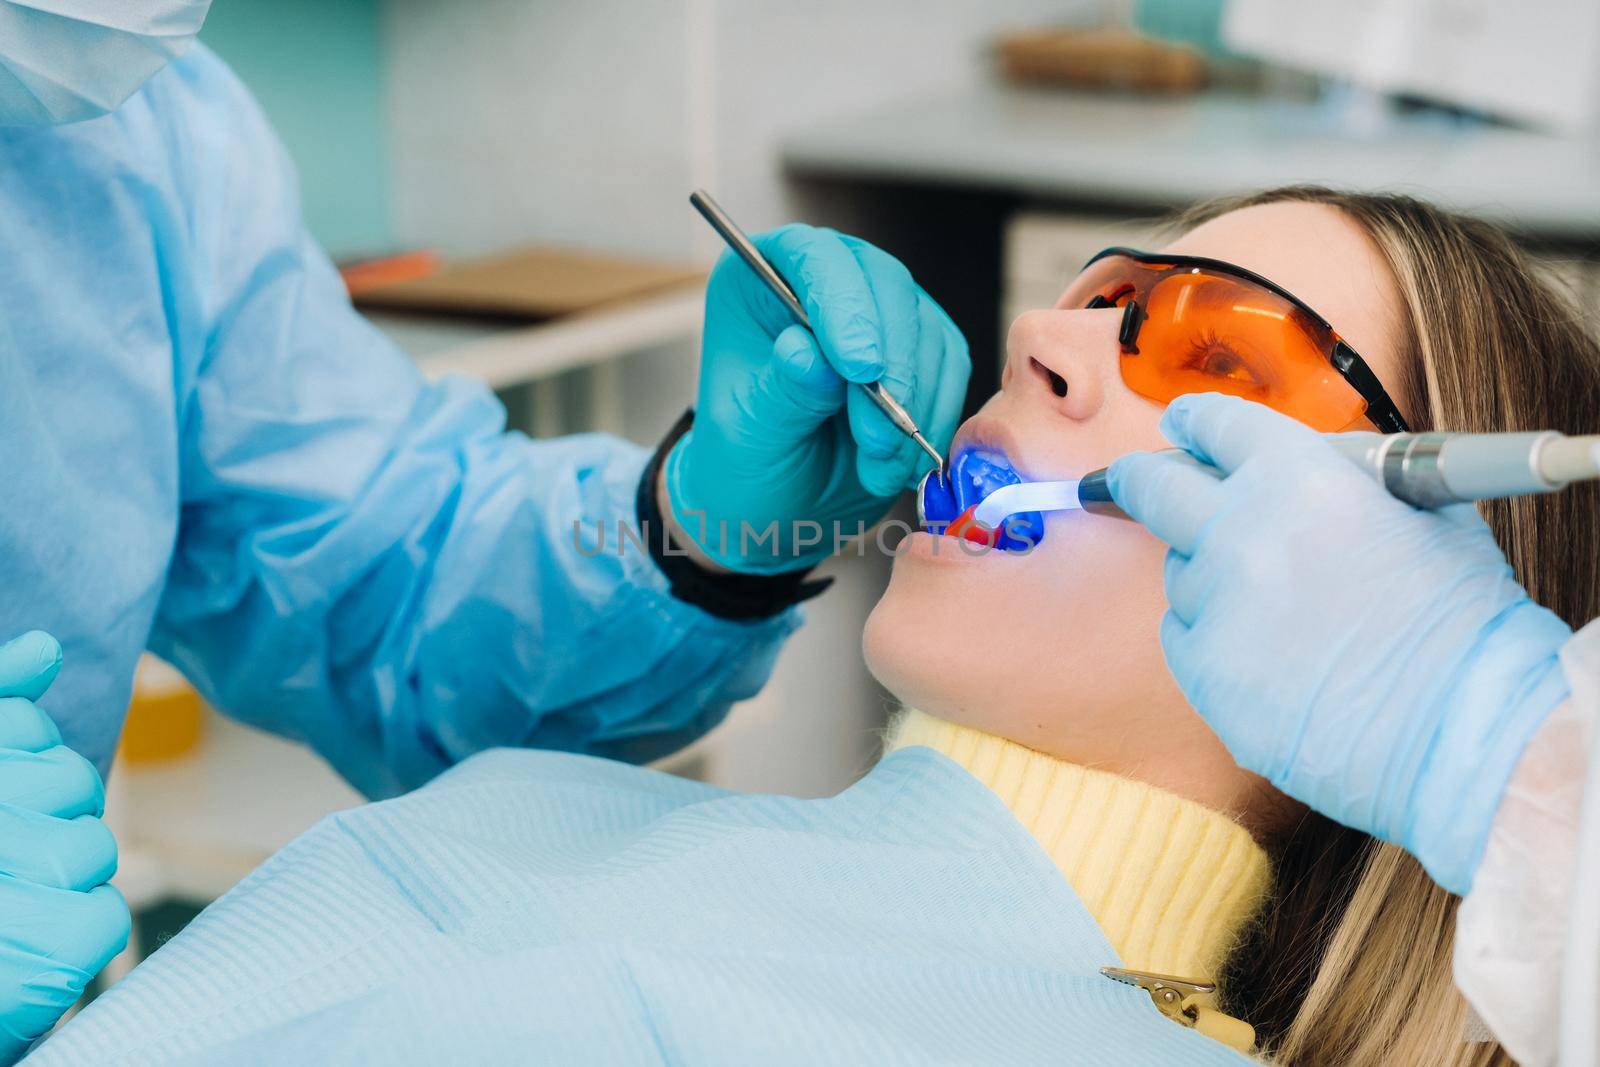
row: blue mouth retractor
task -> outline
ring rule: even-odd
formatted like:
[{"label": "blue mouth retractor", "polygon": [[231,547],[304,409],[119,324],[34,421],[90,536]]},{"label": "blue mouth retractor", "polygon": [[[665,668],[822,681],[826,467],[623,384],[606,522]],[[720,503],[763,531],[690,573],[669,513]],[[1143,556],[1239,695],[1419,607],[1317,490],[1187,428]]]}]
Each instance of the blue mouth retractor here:
[{"label": "blue mouth retractor", "polygon": [[971,509],[973,518],[996,533],[993,546],[1010,551],[1027,550],[1042,541],[1044,534],[1043,511],[1079,506],[1076,497],[1077,482],[1024,482],[1002,453],[983,449],[969,449],[955,457],[947,479],[934,470],[924,479],[919,494],[919,518],[923,526],[939,533]]}]

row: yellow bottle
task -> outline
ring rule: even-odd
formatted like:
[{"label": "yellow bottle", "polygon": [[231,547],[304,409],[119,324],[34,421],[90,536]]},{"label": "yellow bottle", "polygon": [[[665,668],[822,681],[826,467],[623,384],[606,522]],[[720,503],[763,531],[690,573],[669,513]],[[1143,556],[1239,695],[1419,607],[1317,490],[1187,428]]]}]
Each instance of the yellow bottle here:
[{"label": "yellow bottle", "polygon": [[143,656],[136,671],[133,694],[120,741],[120,756],[129,765],[150,764],[179,758],[196,750],[202,738],[205,718],[205,707],[199,695],[175,668],[149,654]]}]

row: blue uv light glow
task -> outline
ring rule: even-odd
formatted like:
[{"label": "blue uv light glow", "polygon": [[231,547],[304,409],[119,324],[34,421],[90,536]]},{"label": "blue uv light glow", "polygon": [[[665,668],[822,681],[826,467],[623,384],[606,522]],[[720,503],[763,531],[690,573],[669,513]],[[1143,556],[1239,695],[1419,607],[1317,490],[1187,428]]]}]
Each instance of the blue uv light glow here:
[{"label": "blue uv light glow", "polygon": [[[935,532],[941,532],[962,513],[975,506],[997,489],[1024,481],[1001,452],[985,449],[968,449],[957,455],[951,463],[948,481],[932,475],[924,481],[921,492],[921,512],[924,526]],[[1042,540],[1044,532],[1043,515],[1037,511],[1014,514],[1003,523],[995,546],[1003,550],[1026,550]]]}]

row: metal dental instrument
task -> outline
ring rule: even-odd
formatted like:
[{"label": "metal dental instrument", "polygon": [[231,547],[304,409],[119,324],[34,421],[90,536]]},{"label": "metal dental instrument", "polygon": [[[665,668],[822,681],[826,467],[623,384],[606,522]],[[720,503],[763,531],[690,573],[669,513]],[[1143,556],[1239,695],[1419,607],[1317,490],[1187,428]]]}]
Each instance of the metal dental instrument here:
[{"label": "metal dental instrument", "polygon": [[[1405,433],[1389,435],[1362,432],[1325,435],[1335,449],[1363,470],[1392,495],[1415,506],[1430,509],[1464,502],[1557,491],[1576,481],[1600,479],[1600,435],[1568,436],[1552,431],[1513,433]],[[1077,509],[1111,517],[1128,518],[1111,498],[1104,467],[1076,481],[1021,483],[1000,488],[981,501],[972,517],[988,528],[995,528],[1013,513]],[[1176,448],[1157,453],[1177,457],[1211,473],[1216,471]]]},{"label": "metal dental instrument", "polygon": [[[696,189],[690,196],[690,202],[727,244],[758,276],[804,328],[814,333],[808,316],[797,296],[780,274],[766,259],[737,225],[705,190]],[[857,383],[898,429],[913,439],[917,445],[933,459],[942,477],[945,468],[944,457],[922,434],[910,414],[884,388],[880,382]]]}]

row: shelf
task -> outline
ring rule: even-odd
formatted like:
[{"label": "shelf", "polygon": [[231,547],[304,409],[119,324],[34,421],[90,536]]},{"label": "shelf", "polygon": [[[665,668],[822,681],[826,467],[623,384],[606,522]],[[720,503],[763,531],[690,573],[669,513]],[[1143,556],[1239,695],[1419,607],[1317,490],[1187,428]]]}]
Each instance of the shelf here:
[{"label": "shelf", "polygon": [[470,320],[371,312],[367,317],[415,360],[431,380],[453,373],[478,378],[497,390],[530,383],[571,370],[603,364],[640,351],[697,339],[703,317],[704,287],[695,285],[609,308],[538,324],[509,326]]},{"label": "shelf", "polygon": [[1600,145],[1595,138],[1574,138],[1421,114],[1389,116],[1360,129],[1337,111],[1312,103],[1215,92],[1176,98],[1144,98],[1080,92],[984,88],[818,126],[787,139],[782,150],[790,176],[959,188],[1124,212],[1163,211],[1212,197],[1301,182],[1412,193],[1490,219],[1526,234],[1571,242],[1600,236]]}]

